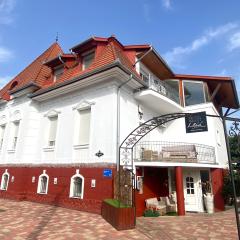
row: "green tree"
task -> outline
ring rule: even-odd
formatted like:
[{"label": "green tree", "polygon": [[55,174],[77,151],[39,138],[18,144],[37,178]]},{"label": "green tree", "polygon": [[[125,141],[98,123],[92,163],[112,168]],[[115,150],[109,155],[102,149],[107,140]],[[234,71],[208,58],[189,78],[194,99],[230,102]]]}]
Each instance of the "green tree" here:
[{"label": "green tree", "polygon": [[229,136],[229,140],[230,150],[232,161],[237,162],[239,162],[240,158],[240,138],[236,136]]}]

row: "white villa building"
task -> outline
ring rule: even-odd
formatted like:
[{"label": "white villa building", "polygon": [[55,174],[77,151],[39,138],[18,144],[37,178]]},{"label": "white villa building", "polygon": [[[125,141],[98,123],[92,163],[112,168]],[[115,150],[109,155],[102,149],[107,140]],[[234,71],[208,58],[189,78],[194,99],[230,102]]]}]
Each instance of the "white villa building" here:
[{"label": "white villa building", "polygon": [[[49,203],[91,212],[100,213],[102,200],[113,197],[113,179],[117,170],[118,156],[118,147],[131,131],[149,119],[166,114],[204,112],[211,115],[219,115],[222,107],[235,108],[239,107],[234,80],[228,77],[185,75],[175,74],[151,45],[123,45],[112,35],[108,38],[93,37],[71,48],[69,53],[64,53],[57,42],[52,45],[5,86],[0,91],[0,197]],[[202,197],[202,186],[207,180],[211,185],[211,191],[214,195],[215,210],[224,210],[224,203],[221,194],[224,169],[227,169],[227,153],[222,121],[218,118],[207,117],[207,127],[204,131],[186,133],[185,118],[176,119],[158,127],[139,141],[134,148],[133,164],[138,180],[143,185],[136,192],[136,207],[138,216],[142,215],[145,208],[145,200],[152,197],[166,196],[176,191],[176,184],[182,184],[183,188],[180,194],[184,202],[185,211],[204,212]]]}]

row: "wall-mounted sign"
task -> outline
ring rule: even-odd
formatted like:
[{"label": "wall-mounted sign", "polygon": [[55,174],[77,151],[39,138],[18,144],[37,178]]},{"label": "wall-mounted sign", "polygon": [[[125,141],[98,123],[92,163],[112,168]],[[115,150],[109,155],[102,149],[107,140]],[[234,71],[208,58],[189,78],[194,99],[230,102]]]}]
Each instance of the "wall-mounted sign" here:
[{"label": "wall-mounted sign", "polygon": [[103,176],[106,177],[112,177],[112,170],[110,169],[104,169],[103,172]]},{"label": "wall-mounted sign", "polygon": [[186,133],[192,133],[199,132],[208,131],[207,120],[206,116],[206,112],[199,112],[195,113],[187,114],[185,117]]}]

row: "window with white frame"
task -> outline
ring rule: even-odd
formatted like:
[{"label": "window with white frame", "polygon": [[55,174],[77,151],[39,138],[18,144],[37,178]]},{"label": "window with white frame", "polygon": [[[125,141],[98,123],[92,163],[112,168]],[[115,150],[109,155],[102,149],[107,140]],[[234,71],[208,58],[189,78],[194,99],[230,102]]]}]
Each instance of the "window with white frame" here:
[{"label": "window with white frame", "polygon": [[8,187],[9,177],[9,173],[5,172],[2,176],[1,183],[1,190],[2,190],[6,191]]},{"label": "window with white frame", "polygon": [[82,70],[84,70],[88,68],[92,63],[94,59],[95,54],[93,50],[92,52],[87,53],[82,56]]},{"label": "window with white frame", "polygon": [[75,175],[71,177],[70,190],[70,197],[73,198],[78,198],[83,199],[84,187],[84,178],[83,176],[79,174],[79,170],[77,170]]},{"label": "window with white frame", "polygon": [[44,173],[39,176],[38,183],[37,193],[42,194],[47,194],[48,190],[48,188],[49,176],[45,173],[45,169],[44,172]]},{"label": "window with white frame", "polygon": [[79,127],[78,144],[81,145],[87,145],[89,144],[90,132],[90,126],[91,112],[91,108],[87,108],[87,109],[78,110],[79,116]]},{"label": "window with white frame", "polygon": [[1,125],[0,128],[0,151],[2,149],[4,137],[6,127],[5,123],[4,125]]},{"label": "window with white frame", "polygon": [[56,142],[57,125],[58,121],[58,116],[56,115],[54,116],[48,117],[49,121],[49,129],[48,142],[48,146],[50,147],[54,147]]},{"label": "window with white frame", "polygon": [[18,135],[19,131],[20,121],[14,121],[13,124],[13,136],[12,149],[13,149],[15,150],[17,145],[18,139]]}]

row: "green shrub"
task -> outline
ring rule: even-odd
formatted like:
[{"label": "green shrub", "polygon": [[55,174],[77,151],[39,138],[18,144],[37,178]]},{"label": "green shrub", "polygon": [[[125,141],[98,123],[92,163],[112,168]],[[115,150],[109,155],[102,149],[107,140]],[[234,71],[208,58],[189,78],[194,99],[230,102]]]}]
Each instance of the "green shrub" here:
[{"label": "green shrub", "polygon": [[104,201],[110,205],[117,208],[130,208],[131,206],[126,205],[120,202],[118,201],[120,200],[114,199],[105,199]]},{"label": "green shrub", "polygon": [[177,212],[167,212],[166,215],[169,216],[178,216]]},{"label": "green shrub", "polygon": [[[232,184],[229,172],[224,178],[224,183],[222,191],[222,193],[225,203],[232,204],[233,194]],[[234,173],[234,177],[236,192],[237,196],[240,196],[240,172],[235,171]]]},{"label": "green shrub", "polygon": [[146,217],[156,217],[160,216],[159,212],[155,210],[150,209],[146,209],[144,212],[143,216]]}]

